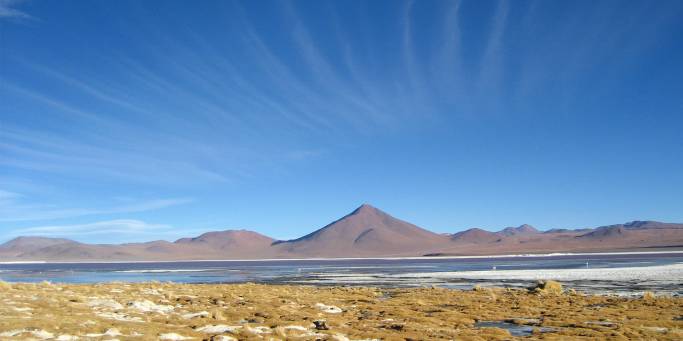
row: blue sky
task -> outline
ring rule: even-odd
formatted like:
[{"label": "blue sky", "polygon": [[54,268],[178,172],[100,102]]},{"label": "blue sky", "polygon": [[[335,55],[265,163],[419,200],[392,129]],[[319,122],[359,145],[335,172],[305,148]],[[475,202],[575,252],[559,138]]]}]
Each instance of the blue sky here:
[{"label": "blue sky", "polygon": [[301,236],[368,202],[398,217],[438,232],[454,232],[474,226],[494,230],[527,222],[540,228],[585,227],[643,219],[683,222],[683,30],[682,1],[202,1],[0,1],[0,241],[19,235],[50,235],[90,242],[115,242],[178,238],[211,230],[247,228],[281,239]]}]

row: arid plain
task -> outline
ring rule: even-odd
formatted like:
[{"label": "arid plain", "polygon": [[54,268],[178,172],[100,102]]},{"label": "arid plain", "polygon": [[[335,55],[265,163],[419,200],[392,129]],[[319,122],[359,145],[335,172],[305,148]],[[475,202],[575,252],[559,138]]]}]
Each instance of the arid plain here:
[{"label": "arid plain", "polygon": [[364,287],[322,287],[249,284],[216,285],[159,283],[55,284],[46,282],[35,284],[1,282],[0,291],[0,337],[4,340],[116,340],[340,340],[507,340],[519,338],[532,339],[607,339],[614,340],[637,339],[680,340],[683,336],[683,298],[652,295],[648,292],[642,297],[592,296],[561,288],[556,282],[548,282],[530,290],[477,288],[465,291],[436,288],[391,289]]}]

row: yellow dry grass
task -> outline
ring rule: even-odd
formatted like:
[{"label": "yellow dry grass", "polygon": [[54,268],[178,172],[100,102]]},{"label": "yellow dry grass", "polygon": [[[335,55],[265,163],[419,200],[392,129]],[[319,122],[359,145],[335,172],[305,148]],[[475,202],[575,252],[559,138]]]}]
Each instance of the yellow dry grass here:
[{"label": "yellow dry grass", "polygon": [[243,284],[226,285],[154,283],[129,284],[119,283],[82,285],[50,284],[0,283],[0,339],[5,340],[47,337],[67,339],[75,335],[81,339],[157,340],[162,336],[172,339],[180,336],[197,340],[317,340],[351,340],[372,339],[395,340],[514,340],[505,329],[475,327],[475,321],[506,321],[537,326],[530,339],[610,339],[615,340],[638,339],[683,340],[683,298],[647,295],[644,299],[562,293],[561,286],[546,282],[539,291],[553,294],[539,294],[534,291],[490,288],[465,291],[435,288],[389,289],[358,287],[327,287]]}]

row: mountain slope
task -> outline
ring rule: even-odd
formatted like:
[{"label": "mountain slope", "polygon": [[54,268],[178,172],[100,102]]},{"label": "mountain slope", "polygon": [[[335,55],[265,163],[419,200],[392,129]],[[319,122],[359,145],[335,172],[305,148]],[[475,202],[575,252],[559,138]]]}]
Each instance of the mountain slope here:
[{"label": "mountain slope", "polygon": [[188,246],[193,248],[210,249],[215,256],[220,258],[228,256],[232,258],[268,258],[273,256],[271,249],[271,245],[275,240],[269,237],[253,231],[243,230],[224,230],[226,231],[209,232],[193,238],[183,238],[174,242],[175,245]]},{"label": "mountain slope", "polygon": [[667,229],[683,229],[683,224],[671,223],[666,223],[654,221],[632,221],[627,223],[621,224],[611,225],[598,227],[597,229],[606,228],[621,228],[629,230],[644,230]]},{"label": "mountain slope", "polygon": [[175,241],[174,244],[206,245],[218,249],[225,249],[245,247],[266,247],[273,243],[275,240],[271,238],[253,231],[243,230],[226,230],[224,231],[208,232],[193,238],[182,238]]},{"label": "mountain slope", "polygon": [[[476,229],[472,229],[452,235],[454,246],[444,250],[440,255],[473,255],[560,252],[590,252],[613,251],[628,251],[636,249],[671,248],[683,249],[683,224],[664,223],[652,221],[635,221],[629,223],[573,230],[567,229],[555,229],[546,231],[542,233],[529,225],[525,225],[515,228],[507,228],[495,233]],[[497,240],[492,235],[499,235]]]},{"label": "mountain slope", "polygon": [[60,261],[108,261],[119,260],[123,261],[132,260],[173,260],[218,259],[264,258],[273,256],[270,246],[274,239],[254,232],[245,230],[230,230],[206,233],[194,238],[182,238],[173,243],[166,241],[154,241],[142,243],[108,244],[85,244],[66,239],[38,237],[20,237],[0,245],[0,258],[21,261],[37,260]]},{"label": "mountain slope", "polygon": [[393,217],[372,206],[364,204],[348,215],[320,229],[298,239],[276,242],[274,246],[282,256],[333,257],[357,257],[413,255],[423,253],[440,247],[450,242],[448,237],[428,231],[419,227]]},{"label": "mountain slope", "polygon": [[472,228],[467,230],[455,233],[451,236],[451,240],[456,243],[475,244],[487,243],[500,241],[501,237],[496,233],[491,232],[487,231],[477,228]]},{"label": "mountain slope", "polygon": [[43,248],[56,246],[59,245],[74,247],[80,244],[72,240],[60,238],[35,237],[31,236],[21,236],[13,239],[5,243],[0,245],[0,255],[5,256],[17,256],[26,253],[35,251]]},{"label": "mountain slope", "polygon": [[532,226],[527,224],[524,224],[518,227],[508,227],[498,232],[498,234],[501,234],[506,236],[521,235],[526,235],[540,233],[537,229]]}]

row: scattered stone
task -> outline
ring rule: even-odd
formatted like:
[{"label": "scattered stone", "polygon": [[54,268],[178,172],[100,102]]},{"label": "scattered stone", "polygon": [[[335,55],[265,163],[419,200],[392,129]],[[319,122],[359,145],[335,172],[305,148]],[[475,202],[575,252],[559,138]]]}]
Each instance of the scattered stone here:
[{"label": "scattered stone", "polygon": [[131,316],[127,314],[123,313],[113,312],[100,312],[95,314],[98,316],[107,319],[126,322],[143,322],[142,318],[141,318],[137,316]]},{"label": "scattered stone", "polygon": [[30,330],[29,333],[30,333],[35,337],[39,339],[50,339],[54,338],[54,334],[44,330],[39,329],[35,330]]},{"label": "scattered stone", "polygon": [[128,308],[136,310],[143,312],[152,312],[165,314],[174,310],[174,307],[170,305],[159,305],[152,302],[148,300],[144,300],[140,301],[133,301],[128,303]]},{"label": "scattered stone", "polygon": [[236,341],[239,340],[235,338],[230,336],[224,335],[215,335],[210,338],[210,341]]},{"label": "scattered stone", "polygon": [[103,308],[115,310],[119,310],[125,308],[121,304],[112,299],[106,299],[97,298],[95,299],[89,300],[87,304],[92,307],[97,308]]},{"label": "scattered stone", "polygon": [[336,306],[330,305],[326,305],[322,303],[316,303],[316,305],[315,306],[320,310],[326,313],[334,314],[341,313],[342,311],[342,309]]},{"label": "scattered stone", "polygon": [[216,320],[225,320],[225,318],[223,314],[220,309],[214,309],[212,312],[212,318]]},{"label": "scattered stone", "polygon": [[329,330],[329,328],[327,325],[325,320],[317,320],[313,321],[313,323],[315,325],[315,329],[320,330]]},{"label": "scattered stone", "polygon": [[42,340],[46,339],[50,339],[54,338],[54,334],[44,330],[35,328],[27,328],[23,329],[17,329],[4,332],[0,333],[0,337],[15,337],[25,333],[28,333],[37,338]]},{"label": "scattered stone", "polygon": [[209,312],[205,311],[200,311],[202,312],[193,313],[189,313],[181,315],[182,318],[185,319],[192,319],[198,317],[203,317],[201,318],[207,317],[209,316]]},{"label": "scattered stone", "polygon": [[257,326],[255,327],[245,326],[244,330],[247,332],[255,334],[271,334],[272,332],[271,328],[264,326]]},{"label": "scattered stone", "polygon": [[563,293],[563,287],[559,282],[551,280],[539,280],[536,285],[531,288],[531,292],[532,291],[536,293],[543,294],[559,295]]},{"label": "scattered stone", "polygon": [[307,331],[308,331],[308,329],[302,326],[294,325],[290,325],[288,326],[284,326],[283,329],[290,330]]},{"label": "scattered stone", "polygon": [[392,324],[388,326],[388,329],[390,329],[398,331],[402,331],[404,329],[404,325],[400,324]]},{"label": "scattered stone", "polygon": [[179,334],[175,333],[165,333],[159,335],[159,340],[186,340],[193,339],[193,337],[189,337],[183,336]]},{"label": "scattered stone", "polygon": [[234,333],[242,329],[242,326],[231,326],[219,324],[220,325],[209,325],[201,327],[195,329],[196,331],[211,334],[218,334],[228,332]]},{"label": "scattered stone", "polygon": [[0,333],[0,337],[13,337],[21,334],[25,332],[25,329],[14,329],[16,330],[12,330],[3,332]]},{"label": "scattered stone", "polygon": [[119,330],[120,329],[114,328],[108,328],[104,333],[98,334],[96,333],[86,334],[87,337],[98,337],[107,336],[114,337],[122,335]]}]

